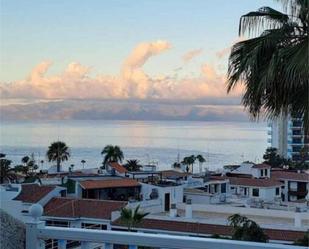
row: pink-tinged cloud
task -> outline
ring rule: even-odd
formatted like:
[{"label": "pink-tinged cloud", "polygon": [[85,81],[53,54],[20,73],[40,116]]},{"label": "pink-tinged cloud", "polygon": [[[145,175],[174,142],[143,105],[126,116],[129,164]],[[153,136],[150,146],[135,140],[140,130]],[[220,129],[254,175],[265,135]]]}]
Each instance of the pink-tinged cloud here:
[{"label": "pink-tinged cloud", "polygon": [[189,51],[182,56],[183,61],[186,63],[190,62],[193,59],[197,57],[202,54],[203,50],[200,48],[201,49],[197,49]]},{"label": "pink-tinged cloud", "polygon": [[225,57],[229,55],[231,51],[233,45],[244,40],[245,40],[245,38],[241,36],[242,37],[239,37],[233,41],[231,45],[222,49],[222,50],[216,52],[216,56],[220,59]]},{"label": "pink-tinged cloud", "polygon": [[[9,83],[4,83],[0,84],[0,96],[3,98],[15,98],[24,99],[28,98],[37,99],[131,99],[152,99],[191,100],[212,97],[226,97],[225,76],[218,73],[215,67],[208,64],[203,64],[199,76],[178,78],[167,75],[154,76],[152,77],[146,74],[143,70],[143,66],[150,58],[170,49],[171,45],[166,41],[159,41],[143,43],[136,46],[124,62],[119,75],[103,75],[90,76],[91,69],[76,62],[70,63],[61,73],[49,76],[47,73],[52,64],[49,62],[43,62],[35,67],[26,79]],[[242,91],[234,90],[231,96],[239,96]]]}]

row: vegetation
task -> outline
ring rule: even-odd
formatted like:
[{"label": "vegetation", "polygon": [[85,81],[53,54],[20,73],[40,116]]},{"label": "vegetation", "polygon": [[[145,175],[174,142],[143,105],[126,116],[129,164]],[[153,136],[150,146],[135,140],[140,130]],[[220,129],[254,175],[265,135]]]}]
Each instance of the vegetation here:
[{"label": "vegetation", "polygon": [[37,172],[38,166],[36,163],[36,161],[33,153],[29,156],[24,156],[21,160],[22,164],[14,167],[14,171],[20,173],[25,177],[24,181],[25,183],[34,182],[37,180],[40,182],[41,182],[39,175]]},{"label": "vegetation", "polygon": [[65,143],[61,141],[56,141],[58,142],[54,142],[50,145],[46,154],[47,157],[49,162],[56,162],[57,164],[57,172],[60,172],[61,170],[61,162],[66,161],[68,160],[70,156],[70,152],[68,147]]},{"label": "vegetation", "polygon": [[5,158],[6,156],[5,154],[1,153],[0,158],[0,184],[2,184],[8,181],[9,182],[16,180],[16,175],[14,169],[10,166],[12,161]]},{"label": "vegetation", "polygon": [[172,167],[176,169],[180,169],[181,167],[181,163],[177,162],[174,162],[172,165]]},{"label": "vegetation", "polygon": [[82,160],[81,161],[83,169],[86,162],[84,159]]},{"label": "vegetation", "polygon": [[302,117],[305,124],[307,134],[309,134],[309,101],[309,82],[308,57],[309,53],[308,38],[309,17],[308,12],[308,0],[281,0],[284,6],[285,14],[269,7],[263,7],[256,11],[251,12],[241,17],[239,27],[239,35],[248,35],[249,39],[238,42],[233,46],[229,59],[228,78],[227,91],[230,92],[237,84],[242,83],[245,87],[245,91],[243,97],[242,102],[253,118],[258,118],[262,112],[269,118],[274,118],[279,116],[283,113],[289,113],[296,116]]},{"label": "vegetation", "polygon": [[296,162],[290,160],[280,156],[277,149],[273,147],[268,147],[270,148],[267,148],[263,156],[264,162],[272,167],[276,167],[281,168],[286,167],[290,169],[301,170],[309,169],[309,165],[307,161],[306,163],[306,159],[308,156],[308,152],[304,149],[303,148],[300,154],[301,154],[301,160]]},{"label": "vegetation", "polygon": [[233,230],[232,239],[237,240],[248,241],[261,242],[265,242],[269,241],[267,236],[256,222],[238,214],[234,214],[228,218],[229,222],[229,224],[232,228]]},{"label": "vegetation", "polygon": [[193,164],[195,163],[196,157],[194,155],[190,155],[192,156],[184,157],[181,163],[185,165],[186,165],[186,172],[190,172],[193,173]]},{"label": "vegetation", "polygon": [[303,246],[308,247],[309,245],[309,229],[305,234],[303,238],[299,239],[294,242],[294,245]]},{"label": "vegetation", "polygon": [[279,155],[278,152],[277,148],[272,147],[268,147],[270,148],[267,148],[263,156],[264,162],[272,167],[280,167],[280,168],[284,166],[285,165],[287,165],[288,161],[284,158]]},{"label": "vegetation", "polygon": [[142,167],[142,166],[139,161],[140,160],[133,159],[131,160],[127,160],[126,164],[124,164],[124,167],[129,171],[140,171]]},{"label": "vegetation", "polygon": [[129,208],[122,208],[121,211],[120,218],[121,222],[125,224],[127,227],[129,232],[131,229],[135,227],[142,222],[143,218],[149,214],[150,213],[146,213],[140,212],[140,206],[138,205],[134,210]]},{"label": "vegetation", "polygon": [[124,160],[124,155],[122,151],[119,146],[108,145],[106,146],[105,146],[101,153],[104,157],[103,164],[103,166],[106,166],[107,163],[112,162],[122,162],[123,158]]}]

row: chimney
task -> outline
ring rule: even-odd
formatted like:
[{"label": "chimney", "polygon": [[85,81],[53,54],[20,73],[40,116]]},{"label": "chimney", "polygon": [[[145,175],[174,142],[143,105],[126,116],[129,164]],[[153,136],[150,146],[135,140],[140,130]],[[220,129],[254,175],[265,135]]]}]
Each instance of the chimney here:
[{"label": "chimney", "polygon": [[170,213],[170,217],[173,218],[177,216],[177,212],[176,205],[174,202],[172,205],[171,203]]},{"label": "chimney", "polygon": [[192,210],[191,199],[187,199],[185,209],[185,218],[191,219],[192,217]]}]

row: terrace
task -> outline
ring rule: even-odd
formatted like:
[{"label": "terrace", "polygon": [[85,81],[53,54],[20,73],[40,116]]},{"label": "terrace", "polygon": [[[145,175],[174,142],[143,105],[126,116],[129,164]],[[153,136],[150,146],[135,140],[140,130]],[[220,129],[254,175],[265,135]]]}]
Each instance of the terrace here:
[{"label": "terrace", "polygon": [[196,237],[160,234],[149,233],[131,232],[113,231],[77,228],[53,227],[49,227],[45,226],[44,222],[39,220],[42,214],[42,208],[37,205],[33,205],[30,212],[34,220],[28,223],[27,222],[26,235],[26,249],[42,249],[47,247],[45,241],[52,239],[58,241],[58,248],[61,249],[67,248],[67,241],[76,241],[81,244],[81,249],[100,248],[110,249],[114,248],[114,245],[128,245],[129,249],[136,249],[140,246],[144,246],[156,248],[185,249],[189,248],[192,249],[216,248],[221,249],[243,249],[247,248],[256,249],[285,249],[292,248],[297,249],[302,247],[278,244],[249,242]]}]

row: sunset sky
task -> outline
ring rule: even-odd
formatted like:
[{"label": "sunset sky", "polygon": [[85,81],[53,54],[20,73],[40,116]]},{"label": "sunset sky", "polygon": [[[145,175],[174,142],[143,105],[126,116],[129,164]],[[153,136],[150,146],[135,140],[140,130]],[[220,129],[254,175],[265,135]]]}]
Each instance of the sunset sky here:
[{"label": "sunset sky", "polygon": [[205,0],[136,0],[132,1],[122,0],[109,1],[93,0],[88,1],[66,0],[29,0],[25,1],[11,0],[1,0],[1,42],[0,95],[7,105],[18,103],[23,99],[34,101],[39,100],[131,100],[152,101],[153,104],[168,100],[174,103],[185,102],[213,105],[238,105],[242,89],[237,89],[227,97],[225,87],[227,60],[230,46],[241,39],[238,36],[238,22],[241,15],[264,6],[278,7],[274,1],[222,0],[211,1]]}]

